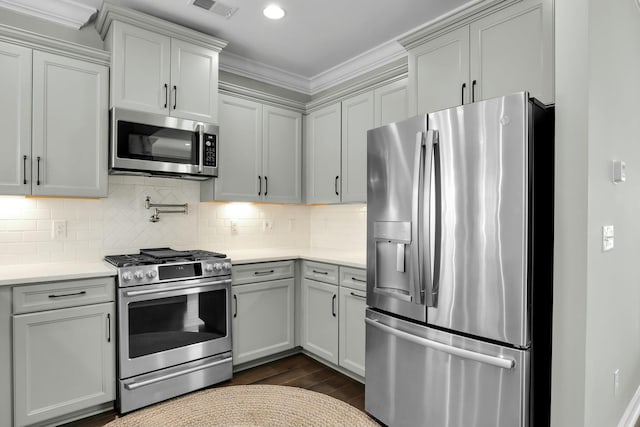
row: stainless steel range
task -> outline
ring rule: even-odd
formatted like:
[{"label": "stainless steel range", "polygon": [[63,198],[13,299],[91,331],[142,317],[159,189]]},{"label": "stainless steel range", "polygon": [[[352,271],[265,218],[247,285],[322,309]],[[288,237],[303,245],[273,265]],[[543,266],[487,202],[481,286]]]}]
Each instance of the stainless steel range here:
[{"label": "stainless steel range", "polygon": [[118,301],[118,391],[116,406],[120,413],[126,413],[141,407],[230,379],[232,375],[231,310],[231,261],[223,254],[204,251],[176,251],[169,248],[141,249],[139,254],[110,256],[105,257],[106,261],[117,267]]}]

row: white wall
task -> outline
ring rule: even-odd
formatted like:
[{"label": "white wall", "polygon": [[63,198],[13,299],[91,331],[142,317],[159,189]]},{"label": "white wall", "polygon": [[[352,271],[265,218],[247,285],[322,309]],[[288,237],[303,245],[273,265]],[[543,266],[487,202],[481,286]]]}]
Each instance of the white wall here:
[{"label": "white wall", "polygon": [[[564,0],[556,2],[556,101],[557,105],[556,150],[556,236],[552,420],[554,426],[616,426],[640,383],[640,275],[636,266],[640,259],[640,214],[640,108],[637,103],[640,98],[640,11],[634,0]],[[628,181],[618,185],[611,183],[611,163],[612,159],[623,159],[628,165]],[[615,249],[605,253],[601,250],[601,226],[612,223],[616,229]],[[614,396],[613,371],[620,369],[619,392]]]}]

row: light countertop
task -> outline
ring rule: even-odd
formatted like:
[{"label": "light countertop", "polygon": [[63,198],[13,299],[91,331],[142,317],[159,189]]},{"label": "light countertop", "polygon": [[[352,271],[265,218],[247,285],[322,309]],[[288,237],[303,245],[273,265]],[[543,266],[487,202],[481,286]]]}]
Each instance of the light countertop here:
[{"label": "light countertop", "polygon": [[326,251],[290,248],[278,249],[231,250],[229,251],[222,251],[230,257],[234,265],[273,261],[300,259],[335,264],[362,269],[366,268],[366,254],[356,252]]},{"label": "light countertop", "polygon": [[0,265],[0,286],[15,285],[42,282],[66,280],[96,277],[115,276],[116,270],[105,262],[95,262],[93,263],[51,263],[35,264],[13,265]]}]

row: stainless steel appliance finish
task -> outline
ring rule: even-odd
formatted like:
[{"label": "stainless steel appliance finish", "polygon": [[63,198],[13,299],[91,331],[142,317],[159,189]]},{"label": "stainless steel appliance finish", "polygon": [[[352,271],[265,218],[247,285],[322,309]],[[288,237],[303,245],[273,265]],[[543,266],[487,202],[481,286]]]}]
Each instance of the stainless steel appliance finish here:
[{"label": "stainless steel appliance finish", "polygon": [[117,296],[118,318],[118,383],[117,409],[122,413],[232,378],[231,340],[231,262],[225,255],[203,251],[175,251],[169,248],[141,249],[140,254],[109,256],[104,259],[118,267],[118,291]]},{"label": "stainless steel appliance finish", "polygon": [[366,316],[366,367],[367,371],[365,401],[365,408],[382,422],[391,426],[420,426],[511,427],[525,425],[528,415],[530,351],[505,347],[419,325],[368,309]]},{"label": "stainless steel appliance finish", "polygon": [[110,173],[115,174],[174,177],[197,180],[204,180],[218,176],[218,139],[219,129],[216,125],[149,113],[113,108],[111,112],[111,131],[109,165]]},{"label": "stainless steel appliance finish", "polygon": [[[547,424],[550,368],[553,225],[553,109],[530,99],[527,93],[519,93],[411,118],[368,132],[367,305],[366,410],[389,425],[420,425],[427,422],[447,427],[478,426],[534,426],[528,395],[537,407],[537,426]],[[498,366],[490,361],[509,356],[514,366]],[[493,359],[459,350],[470,348]],[[449,346],[424,344],[423,338]],[[529,381],[531,369],[537,371],[536,380]],[[484,390],[496,390],[493,396],[482,396]],[[476,421],[465,417],[472,412]],[[517,384],[508,378],[519,377]]]}]

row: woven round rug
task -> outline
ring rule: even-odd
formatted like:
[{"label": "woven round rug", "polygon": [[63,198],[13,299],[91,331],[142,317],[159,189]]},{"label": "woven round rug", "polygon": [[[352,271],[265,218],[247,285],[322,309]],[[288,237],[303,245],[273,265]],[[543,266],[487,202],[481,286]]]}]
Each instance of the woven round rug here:
[{"label": "woven round rug", "polygon": [[240,385],[208,389],[180,397],[145,408],[123,416],[109,423],[104,427],[198,427],[221,426],[312,426],[316,427],[333,426],[373,427],[379,425],[366,414],[351,405],[327,395],[296,387],[268,385]]}]

